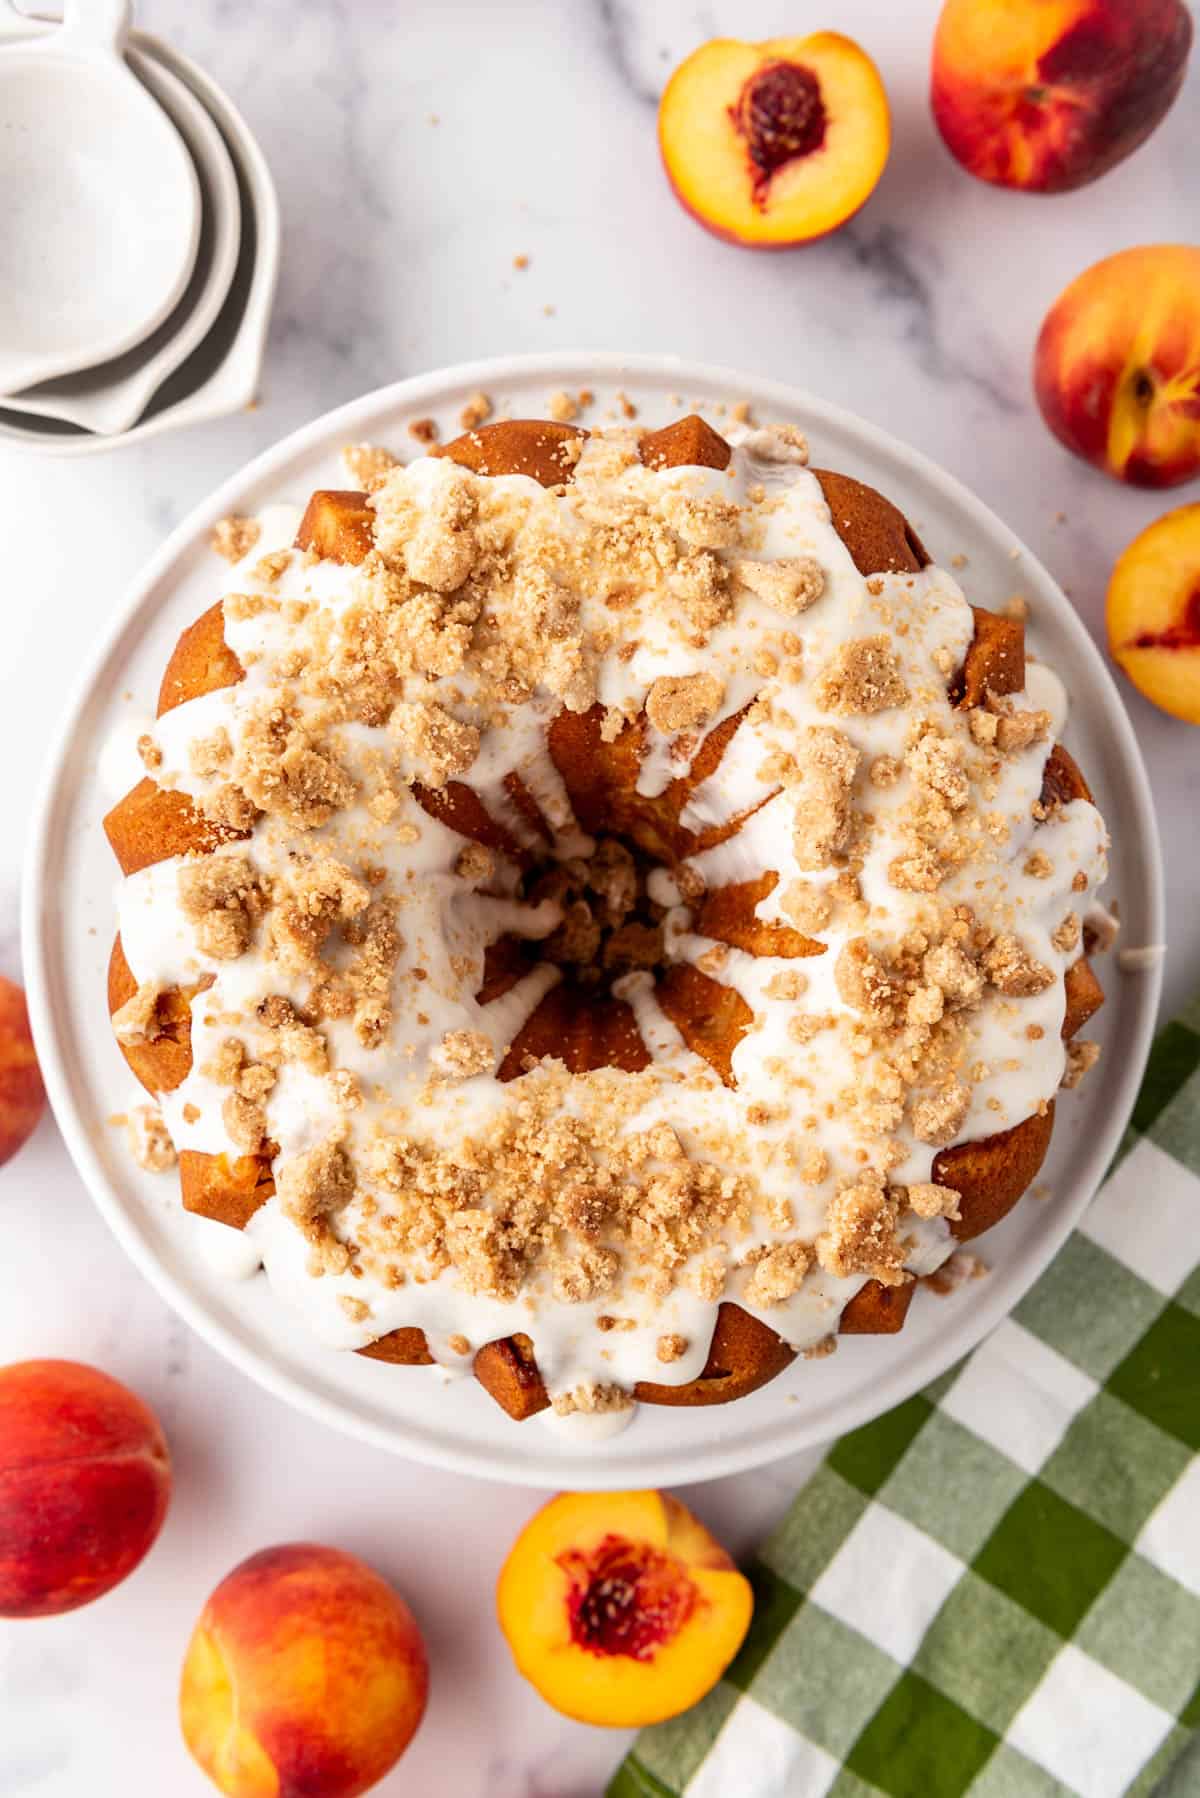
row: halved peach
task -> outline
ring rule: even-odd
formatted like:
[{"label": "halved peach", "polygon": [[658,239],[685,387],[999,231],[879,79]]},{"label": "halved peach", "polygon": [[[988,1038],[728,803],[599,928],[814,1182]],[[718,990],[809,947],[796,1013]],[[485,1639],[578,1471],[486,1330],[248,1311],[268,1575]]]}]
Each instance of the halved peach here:
[{"label": "halved peach", "polygon": [[669,1718],[691,1707],[714,1686],[743,1643],[754,1602],[749,1583],[695,1517],[671,1495],[653,1491],[558,1495],[537,1512],[520,1534],[501,1570],[497,1591],[498,1618],[519,1670],[555,1709],[582,1722],[618,1727],[636,1727]]},{"label": "halved peach", "polygon": [[834,31],[751,44],[732,39],[714,39],[698,48],[675,70],[659,102],[659,145],[668,177],[680,202],[708,229],[727,240],[755,247],[788,247],[819,237],[839,227],[866,202],[884,170],[890,146],[890,117],[885,90],[875,64],[855,42]]},{"label": "halved peach", "polygon": [[1200,502],[1170,511],[1133,539],[1116,563],[1107,594],[1107,626],[1110,653],[1139,690],[1158,707],[1193,724],[1200,724]]},{"label": "halved peach", "polygon": [[1092,265],[1065,289],[1044,319],[1034,356],[1034,393],[1047,426],[1070,451],[1112,476],[1133,485],[1156,488],[1174,485],[1200,475],[1200,247],[1184,244],[1156,244],[1130,248]]}]

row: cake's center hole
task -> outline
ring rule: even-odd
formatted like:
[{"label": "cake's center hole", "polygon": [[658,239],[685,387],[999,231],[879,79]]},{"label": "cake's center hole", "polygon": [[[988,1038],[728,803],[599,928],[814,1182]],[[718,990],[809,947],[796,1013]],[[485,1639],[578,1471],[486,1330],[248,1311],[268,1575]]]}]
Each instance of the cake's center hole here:
[{"label": "cake's center hole", "polygon": [[653,1546],[610,1534],[589,1550],[569,1550],[556,1557],[569,1582],[567,1601],[572,1641],[596,1655],[623,1655],[643,1663],[652,1660],[657,1649],[671,1641],[691,1615],[696,1603],[698,1590],[677,1558]]},{"label": "cake's center hole", "polygon": [[561,967],[565,977],[584,988],[609,988],[613,981],[634,970],[659,970],[664,962],[663,922],[667,908],[651,896],[652,876],[661,865],[639,848],[615,837],[600,838],[590,858],[548,864],[526,877],[525,895],[533,904],[550,898],[562,907],[563,921],[553,933],[538,945],[539,959]]},{"label": "cake's center hole", "polygon": [[818,150],[824,142],[827,120],[820,84],[815,74],[806,66],[780,60],[756,72],[745,84],[730,113],[735,127],[745,140],[752,169],[756,199],[760,200],[772,176],[785,164]]}]

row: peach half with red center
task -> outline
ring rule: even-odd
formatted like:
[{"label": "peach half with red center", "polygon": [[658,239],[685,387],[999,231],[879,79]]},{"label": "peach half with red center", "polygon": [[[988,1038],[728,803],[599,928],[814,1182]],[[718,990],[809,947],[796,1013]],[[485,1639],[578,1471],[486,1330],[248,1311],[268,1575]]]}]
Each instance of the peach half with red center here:
[{"label": "peach half with red center", "polygon": [[516,1541],[501,1571],[497,1591],[498,1617],[518,1669],[555,1709],[582,1722],[633,1728],[659,1721],[690,1708],[714,1686],[744,1641],[754,1605],[749,1583],[696,1518],[674,1497],[654,1490],[616,1493],[560,1494],[535,1514]]},{"label": "peach half with red center", "polygon": [[227,1798],[357,1798],[381,1780],[403,1753],[421,1721],[428,1695],[428,1669],[422,1638],[409,1608],[388,1583],[355,1556],[320,1544],[300,1543],[265,1549],[239,1564],[213,1591],[200,1616],[186,1654],[180,1692],[181,1726],[189,1751]]},{"label": "peach half with red center", "polygon": [[149,1551],[165,1519],[171,1484],[168,1450],[158,1422],[147,1406],[124,1385],[95,1368],[71,1361],[44,1359],[0,1367],[0,1617],[27,1618],[55,1615],[92,1602],[126,1578]]},{"label": "peach half with red center", "polygon": [[1098,262],[1073,281],[1050,309],[1038,338],[1034,360],[1034,390],[1046,424],[1069,450],[1115,477],[1134,485],[1161,489],[1200,474],[1200,248],[1180,243],[1134,247]]},{"label": "peach half with red center", "polygon": [[948,149],[970,173],[989,183],[1043,193],[1067,191],[1094,181],[1134,151],[1161,122],[1181,88],[1192,38],[1191,18],[1181,0],[946,0],[935,31],[930,98],[935,120]]},{"label": "peach half with red center", "polygon": [[1106,614],[1110,653],[1143,695],[1162,709],[1193,724],[1200,724],[1200,506],[1199,502],[1170,511],[1137,536],[1118,559],[1108,589]]},{"label": "peach half with red center", "polygon": [[819,32],[806,37],[774,39],[758,44],[718,38],[699,47],[675,70],[659,102],[659,145],[669,181],[684,207],[715,235],[751,247],[791,247],[834,231],[866,202],[884,170],[890,146],[890,117],[885,90],[875,65],[857,44],[836,32]]}]

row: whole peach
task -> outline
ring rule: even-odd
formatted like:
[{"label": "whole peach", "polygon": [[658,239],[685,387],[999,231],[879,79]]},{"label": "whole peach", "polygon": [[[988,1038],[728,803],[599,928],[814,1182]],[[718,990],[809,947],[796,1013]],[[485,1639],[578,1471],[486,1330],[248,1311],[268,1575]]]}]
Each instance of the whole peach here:
[{"label": "whole peach", "polygon": [[1159,124],[1180,91],[1192,38],[1191,17],[1181,0],[946,0],[935,31],[930,98],[935,120],[951,154],[976,177],[995,184],[1047,193],[1066,191],[1094,181],[1134,151]]},{"label": "whole peach", "polygon": [[428,1691],[427,1661],[421,1636],[408,1606],[378,1574],[352,1555],[320,1545],[301,1543],[268,1548],[243,1561],[218,1585],[206,1603],[185,1655],[180,1696],[181,1726],[189,1751],[228,1798],[356,1798],[381,1779],[405,1750],[423,1715]]},{"label": "whole peach", "polygon": [[45,1107],[45,1094],[30,1030],[24,994],[21,987],[0,975],[0,1165],[16,1153],[32,1133]]},{"label": "whole peach", "polygon": [[128,1388],[95,1368],[66,1360],[32,1360],[0,1368],[0,1616],[24,1618],[57,1614],[91,1602],[127,1577],[150,1549],[164,1520],[171,1489],[167,1445],[154,1415]]},{"label": "whole peach", "polygon": [[1135,485],[1160,488],[1186,481],[1200,472],[1200,247],[1167,244],[1132,248],[1096,263],[1071,283],[1051,308],[1041,328],[1034,356],[1034,390],[1046,424],[1068,449],[1116,478]]}]

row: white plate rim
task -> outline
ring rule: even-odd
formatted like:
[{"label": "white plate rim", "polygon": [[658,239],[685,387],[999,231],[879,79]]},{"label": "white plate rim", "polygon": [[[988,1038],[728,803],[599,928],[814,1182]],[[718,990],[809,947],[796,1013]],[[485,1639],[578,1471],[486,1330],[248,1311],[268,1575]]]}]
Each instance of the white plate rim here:
[{"label": "white plate rim", "polygon": [[[1082,622],[1047,570],[983,502],[923,454],[847,410],[787,384],[680,357],[595,351],[560,351],[463,363],[390,384],[320,416],[253,458],[180,523],[136,578],[96,645],[62,715],[35,802],[22,886],[23,961],[30,1017],[49,1098],[76,1169],[113,1232],[140,1271],[201,1337],[265,1389],[309,1415],[389,1451],[453,1471],[522,1486],[563,1486],[564,1462],[539,1452],[524,1430],[517,1464],[465,1446],[426,1441],[400,1421],[384,1425],[347,1411],[245,1344],[158,1262],[112,1184],[75,1108],[67,1063],[57,1039],[48,929],[51,832],[76,725],[107,659],[171,566],[255,488],[302,454],[362,438],[379,414],[431,411],[450,393],[525,379],[560,386],[616,380],[636,391],[639,380],[709,390],[857,437],[880,455],[898,460],[981,532],[1005,536],[1022,558],[1022,577],[1053,610],[1093,684],[1088,698],[1102,706],[1123,774],[1128,780],[1144,866],[1146,940],[1162,941],[1164,912],[1161,851],[1148,777],[1113,678]],[[1057,1196],[1028,1264],[985,1281],[971,1309],[913,1353],[882,1356],[872,1379],[839,1411],[836,1434],[845,1434],[906,1400],[961,1359],[1012,1310],[1062,1246],[1103,1178],[1134,1104],[1155,1027],[1162,973],[1156,964],[1139,977],[1133,1028],[1124,1039],[1117,1097],[1092,1131],[1073,1189]],[[638,1479],[645,1485],[677,1485],[739,1472],[832,1440],[802,1418],[783,1418],[765,1446],[714,1444],[703,1435],[707,1409],[690,1413],[697,1421],[696,1448],[689,1454],[646,1455],[638,1460]],[[628,1467],[606,1471],[602,1447],[589,1451],[587,1484],[594,1490],[630,1484]]]}]

